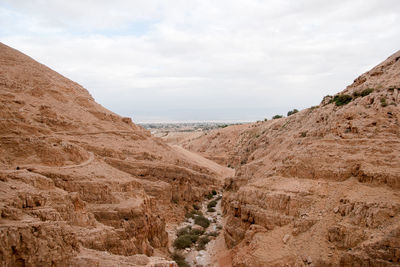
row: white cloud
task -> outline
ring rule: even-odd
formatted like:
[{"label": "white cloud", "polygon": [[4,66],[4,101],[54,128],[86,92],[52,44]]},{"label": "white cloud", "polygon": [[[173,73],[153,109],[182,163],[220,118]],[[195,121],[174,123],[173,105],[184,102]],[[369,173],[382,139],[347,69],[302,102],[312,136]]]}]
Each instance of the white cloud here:
[{"label": "white cloud", "polygon": [[33,57],[86,87],[99,102],[114,111],[133,117],[137,121],[161,118],[172,120],[190,119],[189,115],[203,120],[220,119],[254,120],[280,113],[292,108],[302,108],[317,104],[324,95],[340,91],[358,75],[375,65],[397,50],[400,39],[400,7],[395,0],[335,1],[325,2],[315,0],[289,1],[226,0],[214,1],[209,0],[131,1],[26,1],[6,0],[4,4],[0,4],[0,28],[1,40]]}]

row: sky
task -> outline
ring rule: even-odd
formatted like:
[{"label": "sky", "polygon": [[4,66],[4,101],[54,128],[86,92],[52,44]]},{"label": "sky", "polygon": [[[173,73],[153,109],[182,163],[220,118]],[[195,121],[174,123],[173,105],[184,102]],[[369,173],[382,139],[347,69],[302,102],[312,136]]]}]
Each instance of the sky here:
[{"label": "sky", "polygon": [[145,0],[50,0],[0,0],[0,41],[30,56],[85,87],[98,103],[123,116],[131,116],[134,122],[221,121],[255,121],[281,114],[295,108],[300,110],[320,103],[324,95],[339,93],[356,78],[400,49],[400,0],[264,0]]}]

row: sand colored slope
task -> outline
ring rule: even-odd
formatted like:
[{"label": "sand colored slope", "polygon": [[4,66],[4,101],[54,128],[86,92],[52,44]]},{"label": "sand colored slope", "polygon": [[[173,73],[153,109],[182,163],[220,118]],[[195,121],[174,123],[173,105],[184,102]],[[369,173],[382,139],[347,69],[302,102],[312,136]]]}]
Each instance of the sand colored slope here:
[{"label": "sand colored slope", "polygon": [[325,97],[319,106],[306,109],[288,117],[234,128],[229,127],[208,133],[184,144],[187,149],[207,155],[220,155],[236,168],[235,178],[228,179],[222,203],[226,219],[224,240],[231,249],[232,266],[400,266],[400,223],[400,50],[371,70],[363,74],[338,95]]},{"label": "sand colored slope", "polygon": [[179,153],[192,162],[209,169],[218,174],[217,178],[222,181],[226,178],[231,177],[234,175],[234,169],[222,166],[219,164],[200,155],[198,153],[192,152],[178,145],[172,145],[172,147],[177,151],[175,152]]},{"label": "sand colored slope", "polygon": [[[164,143],[161,139],[152,137],[148,131],[134,124],[130,118],[121,117],[96,103],[86,89],[18,51],[0,43],[0,237],[0,262],[7,266],[85,266],[89,265],[102,266],[122,266],[155,266],[175,266],[168,260],[166,224],[184,219],[185,207],[204,199],[204,195],[221,185],[220,175],[225,173],[209,163],[182,153]],[[155,254],[164,256],[164,260],[147,258]],[[138,254],[146,254],[139,257],[130,257]]]}]

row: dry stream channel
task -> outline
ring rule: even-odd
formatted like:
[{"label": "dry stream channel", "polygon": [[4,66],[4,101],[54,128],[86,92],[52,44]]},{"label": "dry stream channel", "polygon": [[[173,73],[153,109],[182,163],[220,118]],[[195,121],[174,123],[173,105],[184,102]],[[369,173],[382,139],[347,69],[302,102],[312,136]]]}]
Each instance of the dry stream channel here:
[{"label": "dry stream channel", "polygon": [[213,255],[217,252],[219,244],[223,239],[220,235],[223,227],[221,207],[221,202],[222,194],[212,191],[201,205],[193,205],[193,209],[185,215],[186,218],[184,222],[177,226],[173,240],[173,258],[177,263],[179,267],[185,267],[189,266],[200,267],[205,267],[218,266],[213,259]]}]

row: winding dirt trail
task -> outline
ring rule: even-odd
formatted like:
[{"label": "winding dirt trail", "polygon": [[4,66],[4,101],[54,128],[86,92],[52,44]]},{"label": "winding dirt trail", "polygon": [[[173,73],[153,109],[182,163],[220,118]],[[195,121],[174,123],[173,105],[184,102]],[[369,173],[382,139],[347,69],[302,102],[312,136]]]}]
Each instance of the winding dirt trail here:
[{"label": "winding dirt trail", "polygon": [[88,154],[89,152],[89,158],[85,161],[79,164],[74,165],[70,165],[59,167],[57,168],[64,169],[77,168],[86,166],[93,162],[93,161],[95,157],[94,158],[94,153],[89,151]]}]

